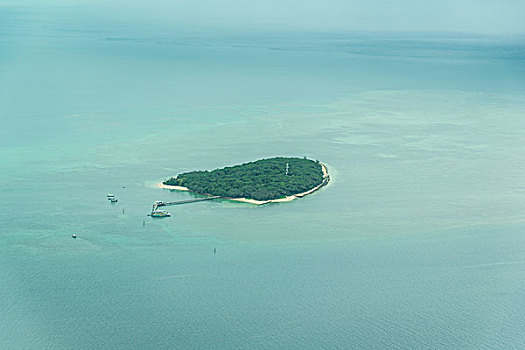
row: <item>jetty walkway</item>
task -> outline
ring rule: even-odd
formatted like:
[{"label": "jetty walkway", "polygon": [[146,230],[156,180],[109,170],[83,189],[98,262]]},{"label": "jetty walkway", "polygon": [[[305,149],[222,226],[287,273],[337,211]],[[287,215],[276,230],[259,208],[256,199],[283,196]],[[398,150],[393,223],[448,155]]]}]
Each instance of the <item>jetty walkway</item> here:
[{"label": "jetty walkway", "polygon": [[155,211],[158,207],[165,206],[178,205],[203,201],[216,199],[218,198],[222,198],[219,196],[208,196],[208,197],[183,200],[170,202],[166,202],[158,201],[154,202],[152,211]]}]

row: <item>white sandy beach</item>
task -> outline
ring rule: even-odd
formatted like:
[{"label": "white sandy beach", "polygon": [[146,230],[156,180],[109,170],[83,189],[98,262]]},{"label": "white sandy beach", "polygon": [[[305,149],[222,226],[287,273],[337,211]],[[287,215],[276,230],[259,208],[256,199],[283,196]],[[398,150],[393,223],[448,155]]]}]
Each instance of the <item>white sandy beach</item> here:
[{"label": "white sandy beach", "polygon": [[[228,198],[224,197],[224,199],[241,202],[254,204],[259,205],[270,203],[275,203],[288,202],[294,200],[294,199],[303,197],[314,192],[324,185],[324,181],[323,183],[305,192],[288,196],[284,198],[263,201],[259,200],[244,198]],[[155,187],[165,189],[183,191],[192,191],[187,188],[182,186],[178,186],[166,185],[162,183],[158,183]],[[323,173],[323,177],[329,181],[329,176],[327,168],[323,163],[320,163],[322,168]]]},{"label": "white sandy beach", "polygon": [[182,186],[178,186],[166,185],[161,182],[156,185],[157,188],[160,188],[173,190],[186,191],[191,191],[187,188]]}]

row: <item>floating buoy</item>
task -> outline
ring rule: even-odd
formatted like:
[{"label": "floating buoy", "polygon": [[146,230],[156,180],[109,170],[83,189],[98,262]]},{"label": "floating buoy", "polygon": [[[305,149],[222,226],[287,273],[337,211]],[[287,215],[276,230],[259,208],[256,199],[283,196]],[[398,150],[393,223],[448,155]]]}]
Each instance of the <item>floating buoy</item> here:
[{"label": "floating buoy", "polygon": [[77,235],[76,234],[72,234],[72,238],[76,239],[77,237]]}]

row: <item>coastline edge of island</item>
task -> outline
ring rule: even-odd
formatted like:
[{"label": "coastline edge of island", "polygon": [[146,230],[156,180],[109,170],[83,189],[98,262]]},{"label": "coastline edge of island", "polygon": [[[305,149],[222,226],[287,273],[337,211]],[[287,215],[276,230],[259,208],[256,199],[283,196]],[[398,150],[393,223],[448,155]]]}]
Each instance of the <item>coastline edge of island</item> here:
[{"label": "coastline edge of island", "polygon": [[[288,202],[298,198],[301,198],[318,190],[322,187],[326,185],[330,182],[330,176],[327,169],[326,164],[320,163],[323,173],[323,179],[322,183],[311,189],[307,191],[297,194],[295,194],[282,198],[262,201],[253,199],[245,198],[239,198],[219,197],[222,199],[253,204],[260,205],[271,203],[275,203]],[[189,189],[185,187],[181,186],[166,185],[161,182],[156,185],[157,189],[158,188],[173,190],[194,192]]]}]

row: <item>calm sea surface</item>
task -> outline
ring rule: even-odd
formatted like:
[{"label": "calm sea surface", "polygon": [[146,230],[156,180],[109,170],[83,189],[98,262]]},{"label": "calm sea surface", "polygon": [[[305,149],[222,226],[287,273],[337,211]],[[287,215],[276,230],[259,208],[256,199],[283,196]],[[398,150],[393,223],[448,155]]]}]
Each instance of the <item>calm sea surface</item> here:
[{"label": "calm sea surface", "polygon": [[[19,12],[3,12],[0,38],[0,349],[524,349],[525,337],[525,43],[517,39],[469,36],[276,33],[268,34],[162,31],[110,27],[94,28],[73,21],[48,23],[37,15],[27,22]],[[255,206],[224,201],[211,201],[169,208],[173,217],[157,220],[147,217],[153,201],[187,199],[191,194],[155,189],[156,182],[183,171],[215,168],[277,155],[308,157],[326,162],[334,181],[313,195],[290,203]],[[120,199],[114,206],[105,199],[109,191]]]}]

